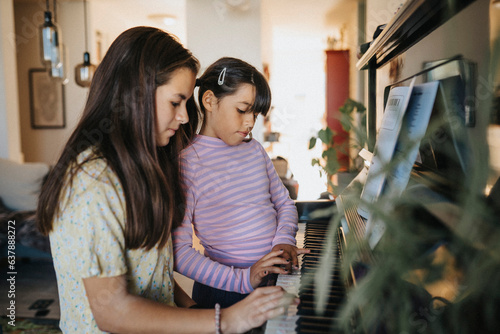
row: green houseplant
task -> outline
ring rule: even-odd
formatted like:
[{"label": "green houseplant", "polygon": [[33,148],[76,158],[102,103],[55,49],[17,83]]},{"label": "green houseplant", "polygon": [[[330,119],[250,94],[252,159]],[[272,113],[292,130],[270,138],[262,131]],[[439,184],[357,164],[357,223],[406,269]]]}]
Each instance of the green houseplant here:
[{"label": "green houseplant", "polygon": [[[320,175],[327,174],[327,185],[329,190],[333,190],[337,188],[332,181],[332,176],[339,172],[340,166],[337,153],[341,152],[347,154],[350,152],[342,152],[343,148],[339,147],[334,141],[335,132],[328,126],[318,131],[317,135],[310,138],[309,143],[309,149],[315,148],[318,139],[323,143],[323,149],[321,158],[314,158],[311,162],[312,166],[318,166]],[[366,109],[363,104],[352,99],[348,98],[343,105],[339,108],[340,116],[339,120],[344,130],[349,133],[353,133],[354,140],[350,147],[359,150],[364,147],[367,141],[366,126]],[[350,165],[354,172],[359,169],[359,165],[354,160]]]}]

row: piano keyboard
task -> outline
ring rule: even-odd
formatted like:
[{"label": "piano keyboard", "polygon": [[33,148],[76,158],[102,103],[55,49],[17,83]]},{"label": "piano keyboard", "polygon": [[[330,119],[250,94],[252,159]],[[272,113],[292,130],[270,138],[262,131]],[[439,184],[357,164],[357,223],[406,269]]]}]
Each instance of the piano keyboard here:
[{"label": "piano keyboard", "polygon": [[[295,333],[296,322],[299,317],[297,314],[297,305],[291,305],[288,309],[285,315],[269,320],[266,324],[265,334],[282,334]],[[287,292],[298,296],[300,288],[301,271],[303,260],[303,255],[298,255],[299,265],[299,269],[293,269],[291,275],[278,275],[275,285],[283,287]],[[298,248],[304,248],[305,229],[306,230],[305,223],[299,223],[299,228],[296,235],[297,245]]]},{"label": "piano keyboard", "polygon": [[297,306],[291,305],[286,314],[271,320],[266,323],[265,334],[318,333],[335,333],[336,314],[344,298],[345,292],[340,270],[341,265],[340,260],[340,248],[338,244],[341,238],[337,238],[337,246],[333,249],[336,260],[334,272],[331,277],[332,285],[325,310],[324,315],[316,315],[314,301],[314,286],[312,282],[306,283],[306,279],[307,273],[312,272],[318,268],[320,254],[323,246],[325,237],[327,233],[328,221],[308,221],[299,223],[299,229],[297,235],[297,246],[303,248],[307,248],[311,250],[310,254],[299,255],[299,270],[295,270],[289,275],[279,275],[275,284],[282,287],[288,292],[297,295],[300,299],[300,304]]}]

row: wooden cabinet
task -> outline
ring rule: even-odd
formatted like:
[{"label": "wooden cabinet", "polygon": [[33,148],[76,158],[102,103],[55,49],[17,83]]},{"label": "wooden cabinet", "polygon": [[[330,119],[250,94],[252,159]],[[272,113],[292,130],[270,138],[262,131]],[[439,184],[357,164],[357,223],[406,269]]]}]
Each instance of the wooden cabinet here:
[{"label": "wooden cabinet", "polygon": [[327,124],[334,132],[334,144],[337,151],[337,157],[340,164],[340,172],[349,170],[349,133],[344,130],[340,122],[340,114],[339,109],[349,97],[349,50],[326,50],[326,118]]}]

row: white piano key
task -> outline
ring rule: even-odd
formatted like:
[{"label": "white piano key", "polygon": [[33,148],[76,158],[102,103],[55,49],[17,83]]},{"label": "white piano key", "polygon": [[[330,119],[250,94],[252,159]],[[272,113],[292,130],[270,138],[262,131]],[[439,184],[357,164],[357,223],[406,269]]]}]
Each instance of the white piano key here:
[{"label": "white piano key", "polygon": [[[297,305],[291,305],[288,309],[286,314],[267,321],[266,326],[265,334],[295,334],[296,322],[298,320],[297,311]],[[298,296],[300,285],[301,274],[300,269],[302,262],[302,255],[299,255],[299,269],[292,268],[292,273],[285,275],[279,274],[275,285],[283,287],[287,292]],[[303,248],[304,244],[305,228],[305,223],[299,223],[299,228],[296,235],[297,245],[298,248]]]}]

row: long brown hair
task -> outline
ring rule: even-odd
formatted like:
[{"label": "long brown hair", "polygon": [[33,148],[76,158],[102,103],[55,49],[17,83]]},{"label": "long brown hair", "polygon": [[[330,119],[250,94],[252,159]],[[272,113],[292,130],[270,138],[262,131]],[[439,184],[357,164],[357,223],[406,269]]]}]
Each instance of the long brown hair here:
[{"label": "long brown hair", "polygon": [[155,95],[157,87],[167,83],[176,69],[188,68],[196,75],[199,69],[199,61],[172,36],[161,30],[149,27],[135,27],[124,32],[113,42],[95,73],[81,120],[68,141],[57,163],[49,175],[42,189],[37,210],[37,225],[40,231],[46,235],[53,229],[53,222],[63,208],[59,208],[62,190],[71,185],[74,176],[85,161],[77,165],[76,157],[91,146],[95,153],[94,158],[103,158],[117,175],[123,189],[126,203],[126,216],[125,237],[126,247],[130,249],[160,247],[165,245],[172,229],[181,223],[184,215],[185,199],[180,183],[178,153],[189,143],[197,128],[199,119],[198,112],[193,97],[187,101],[187,109],[190,122],[181,126],[167,146],[157,148],[155,134]]}]

